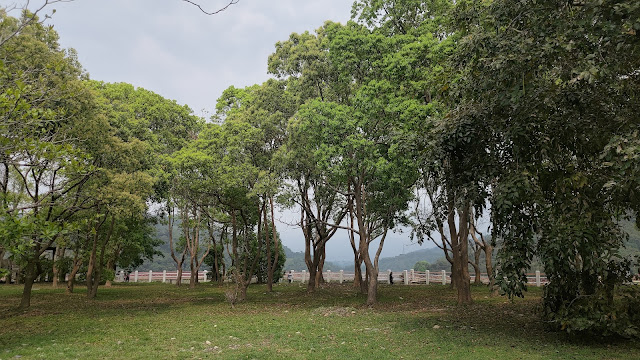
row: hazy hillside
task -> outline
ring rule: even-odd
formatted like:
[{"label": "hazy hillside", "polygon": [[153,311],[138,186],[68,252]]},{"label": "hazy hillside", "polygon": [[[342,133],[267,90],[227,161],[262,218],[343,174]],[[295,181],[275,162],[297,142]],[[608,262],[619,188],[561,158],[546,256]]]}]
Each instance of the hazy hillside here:
[{"label": "hazy hillside", "polygon": [[381,271],[385,271],[389,269],[393,271],[399,271],[412,269],[417,262],[422,261],[426,261],[430,264],[435,263],[439,259],[444,257],[443,251],[438,248],[432,248],[430,249],[423,249],[393,257],[381,258],[379,262],[379,267]]},{"label": "hazy hillside", "polygon": [[[424,249],[392,257],[381,258],[379,264],[381,272],[389,269],[396,271],[409,270],[419,261],[426,261],[430,264],[433,264],[444,257],[442,251],[438,248],[433,248],[429,249]],[[153,261],[147,261],[137,269],[144,271],[151,270],[155,271],[168,270],[175,270],[175,264],[171,258],[168,242],[168,235],[167,226],[163,224],[156,224],[156,236],[165,243],[157,249],[165,255],[154,257]],[[622,252],[623,255],[640,255],[640,232],[632,221],[624,221],[622,224],[623,230],[629,234],[629,240]],[[299,271],[306,270],[303,252],[294,252],[285,246],[284,248],[286,256],[285,269]],[[334,271],[344,270],[347,271],[352,271],[353,263],[348,261],[341,261],[339,262],[326,262],[324,269]],[[543,270],[543,266],[535,260],[532,265],[532,270]],[[180,236],[179,224],[174,225],[174,238],[176,239]],[[184,268],[188,269],[188,262],[186,262]]]},{"label": "hazy hillside", "polygon": [[[285,253],[286,255],[285,270],[292,270],[297,271],[308,270],[304,261],[304,252],[294,252],[288,248],[289,247],[284,246]],[[340,267],[340,265],[330,262],[325,262],[324,270],[338,271],[345,268]]]},{"label": "hazy hillside", "polygon": [[640,230],[636,226],[635,221],[623,221],[621,224],[624,231],[628,233],[629,237],[629,241],[625,244],[625,248],[621,251],[623,255],[640,255]]}]

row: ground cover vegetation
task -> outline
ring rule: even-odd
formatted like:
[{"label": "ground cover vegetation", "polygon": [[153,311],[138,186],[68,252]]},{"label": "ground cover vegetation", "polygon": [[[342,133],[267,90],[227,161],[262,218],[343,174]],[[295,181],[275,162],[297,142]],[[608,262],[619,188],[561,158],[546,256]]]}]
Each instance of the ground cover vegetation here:
[{"label": "ground cover vegetation", "polygon": [[0,359],[35,359],[104,358],[106,353],[113,359],[256,358],[300,359],[411,359],[422,358],[451,359],[472,357],[482,359],[635,359],[640,348],[633,342],[612,342],[588,338],[580,339],[544,330],[543,322],[536,312],[541,306],[541,290],[535,289],[525,298],[512,302],[503,297],[490,297],[485,287],[471,286],[475,304],[459,307],[456,291],[445,285],[396,286],[380,285],[378,301],[372,308],[365,305],[366,296],[348,284],[319,287],[310,295],[303,284],[276,284],[269,294],[265,285],[250,286],[247,294],[248,301],[231,306],[224,297],[225,287],[203,284],[194,289],[157,283],[117,285],[101,291],[99,299],[85,299],[82,288],[70,296],[47,285],[37,285],[30,313],[8,314],[9,303],[19,300],[21,289],[17,286],[0,287],[0,296],[11,301],[0,304]]},{"label": "ground cover vegetation", "polygon": [[[229,87],[218,100],[212,119],[195,117],[189,108],[144,89],[90,80],[72,50],[60,49],[56,32],[26,10],[16,19],[0,8],[0,260],[11,265],[3,274],[23,283],[20,309],[30,308],[34,283],[51,263],[54,285],[69,271],[67,293],[73,293],[77,273],[86,281],[87,297],[96,299],[100,283],[110,284],[116,269],[134,267],[155,254],[154,222],[166,226],[171,257],[180,273],[185,265],[191,270],[190,287],[194,292],[199,280],[195,273],[207,263],[220,285],[228,278],[234,286],[225,295],[233,303],[246,301],[254,275],[266,284],[268,294],[282,273],[283,251],[274,218],[276,204],[299,209],[309,280],[306,291],[312,295],[322,283],[327,244],[339,229],[346,230],[354,253],[355,286],[370,307],[381,301],[377,282],[381,254],[388,232],[409,225],[416,239],[436,243],[449,263],[458,306],[473,304],[469,265],[478,274],[482,265],[491,279],[487,294],[523,297],[526,290],[526,272],[539,261],[550,282],[544,289],[540,314],[547,328],[572,333],[640,337],[640,298],[638,287],[629,284],[639,262],[621,253],[631,219],[639,220],[640,144],[640,3],[633,0],[553,1],[357,0],[348,24],[327,22],[313,32],[294,33],[276,45],[267,65],[274,79],[244,88]],[[483,217],[491,218],[488,230],[479,230],[477,223]]]}]

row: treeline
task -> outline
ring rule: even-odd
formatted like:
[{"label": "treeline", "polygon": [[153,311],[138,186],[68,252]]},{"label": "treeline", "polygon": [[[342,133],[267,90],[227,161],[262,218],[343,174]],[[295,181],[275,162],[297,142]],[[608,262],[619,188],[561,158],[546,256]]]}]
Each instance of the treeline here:
[{"label": "treeline", "polygon": [[[121,240],[136,233],[121,228],[144,228],[150,198],[162,205],[169,233],[177,217],[181,220],[181,238],[170,237],[171,255],[180,270],[185,260],[195,272],[210,255],[217,277],[224,268],[233,276],[238,298],[243,300],[252,276],[262,267],[270,290],[281,248],[273,219],[275,202],[299,209],[311,292],[322,280],[326,244],[340,228],[349,232],[356,274],[356,283],[371,305],[376,302],[379,259],[388,231],[409,225],[418,241],[434,241],[450,264],[459,304],[471,303],[469,264],[483,259],[491,280],[490,291],[522,297],[526,289],[526,273],[535,257],[540,261],[550,282],[545,288],[542,314],[551,329],[637,337],[639,297],[625,284],[630,280],[632,261],[619,255],[625,236],[619,223],[639,211],[640,151],[640,3],[634,0],[599,1],[505,0],[482,1],[420,0],[397,1],[357,0],[347,25],[328,22],[314,32],[296,33],[277,44],[267,63],[272,80],[242,89],[229,87],[218,101],[213,123],[194,117],[189,109],[127,84],[106,84],[87,81],[73,53],[59,49],[53,30],[32,22],[2,46],[2,229],[6,247],[26,268],[24,306],[28,306],[30,284],[38,273],[39,256],[53,244],[70,249],[88,264],[88,286],[95,289],[103,270],[122,258]],[[2,31],[20,28],[20,20],[3,16]],[[490,229],[483,232],[475,225],[485,213],[490,215]],[[222,264],[224,249],[230,254],[231,264]]]}]

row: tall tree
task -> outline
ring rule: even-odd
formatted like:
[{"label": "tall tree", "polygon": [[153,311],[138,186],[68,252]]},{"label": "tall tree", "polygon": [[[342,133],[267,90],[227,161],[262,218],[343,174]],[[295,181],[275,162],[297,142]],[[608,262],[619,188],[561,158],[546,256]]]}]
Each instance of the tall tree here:
[{"label": "tall tree", "polygon": [[628,263],[620,260],[617,250],[622,242],[622,234],[616,221],[630,210],[637,209],[637,197],[619,195],[636,193],[634,178],[622,179],[637,167],[637,159],[624,151],[632,149],[638,126],[638,58],[640,41],[638,37],[640,6],[637,1],[581,1],[577,2],[496,0],[489,3],[460,2],[456,13],[459,31],[465,35],[454,61],[462,71],[455,89],[464,99],[452,116],[484,130],[483,154],[493,165],[492,209],[493,235],[500,242],[498,282],[505,293],[521,296],[526,288],[525,272],[535,254],[540,257],[550,282],[545,288],[543,312],[548,324],[554,328],[574,331],[615,332],[627,336],[633,330],[631,313],[623,307],[615,325],[601,320],[616,307],[612,290],[624,280]]},{"label": "tall tree", "polygon": [[71,216],[85,206],[82,189],[94,171],[86,148],[95,132],[85,132],[81,130],[85,124],[92,124],[94,117],[94,107],[90,93],[82,82],[82,70],[75,58],[75,52],[60,49],[55,31],[42,25],[37,21],[29,21],[31,14],[25,11],[22,18],[18,21],[0,13],[1,28],[22,28],[17,34],[6,41],[0,48],[0,93],[1,171],[0,216],[4,245],[25,269],[26,275],[21,308],[29,308],[33,283],[40,272],[40,257],[55,241],[59,236],[72,228]]}]

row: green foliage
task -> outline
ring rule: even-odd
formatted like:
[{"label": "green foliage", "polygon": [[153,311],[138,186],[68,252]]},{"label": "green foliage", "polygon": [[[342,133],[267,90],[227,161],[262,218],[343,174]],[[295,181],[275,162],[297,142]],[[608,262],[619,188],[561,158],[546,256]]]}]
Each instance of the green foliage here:
[{"label": "green foliage", "polygon": [[455,11],[457,30],[461,35],[459,50],[451,60],[460,72],[454,88],[463,98],[451,116],[476,127],[481,150],[492,184],[491,199],[493,234],[500,244],[498,285],[510,296],[521,296],[526,289],[523,275],[535,255],[539,256],[550,282],[545,291],[544,314],[553,327],[569,331],[629,335],[623,330],[634,317],[632,312],[615,316],[621,323],[617,324],[608,316],[618,310],[631,311],[611,296],[615,288],[621,285],[631,262],[620,258],[618,250],[625,240],[617,222],[629,211],[637,208],[635,146],[638,106],[637,56],[640,46],[636,31],[640,7],[636,1],[601,1],[565,2],[532,0],[522,1],[497,0],[489,2],[460,2]]},{"label": "green foliage", "polygon": [[426,261],[418,261],[413,267],[414,270],[423,272],[427,270],[428,269],[430,264]]}]

